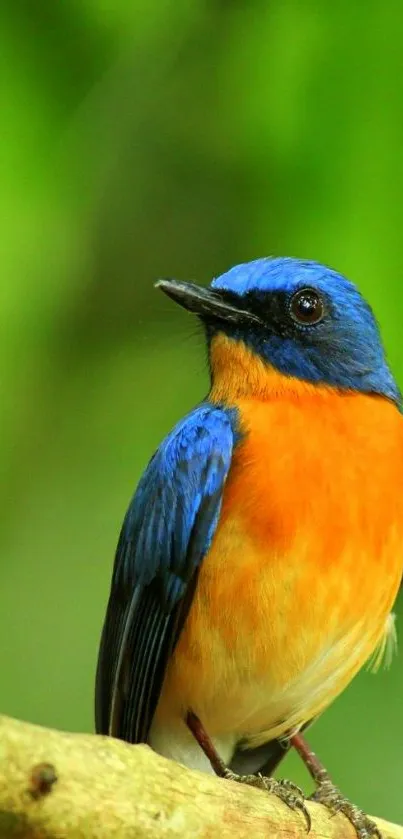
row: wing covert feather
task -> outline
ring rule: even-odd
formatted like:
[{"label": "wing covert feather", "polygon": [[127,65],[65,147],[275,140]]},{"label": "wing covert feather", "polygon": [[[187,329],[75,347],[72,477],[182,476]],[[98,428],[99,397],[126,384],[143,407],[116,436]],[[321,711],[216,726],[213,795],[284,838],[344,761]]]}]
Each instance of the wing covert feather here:
[{"label": "wing covert feather", "polygon": [[153,456],[140,481],[124,520],[116,552],[109,600],[99,653],[96,686],[96,729],[98,733],[108,733],[131,742],[144,742],[147,737],[164,678],[165,670],[191,604],[200,565],[210,546],[219,517],[223,490],[231,462],[232,453],[237,437],[235,411],[204,403],[178,424]]}]

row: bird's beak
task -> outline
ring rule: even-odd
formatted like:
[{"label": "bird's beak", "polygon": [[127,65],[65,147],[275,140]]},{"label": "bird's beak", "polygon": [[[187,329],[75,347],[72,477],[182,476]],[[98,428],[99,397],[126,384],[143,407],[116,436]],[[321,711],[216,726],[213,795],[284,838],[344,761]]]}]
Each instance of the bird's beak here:
[{"label": "bird's beak", "polygon": [[219,290],[199,286],[193,283],[177,281],[172,279],[160,279],[154,286],[161,290],[181,306],[207,320],[216,320],[228,322],[237,325],[253,322],[260,323],[259,317],[242,307],[242,297],[239,298],[240,306],[233,302],[229,302]]}]

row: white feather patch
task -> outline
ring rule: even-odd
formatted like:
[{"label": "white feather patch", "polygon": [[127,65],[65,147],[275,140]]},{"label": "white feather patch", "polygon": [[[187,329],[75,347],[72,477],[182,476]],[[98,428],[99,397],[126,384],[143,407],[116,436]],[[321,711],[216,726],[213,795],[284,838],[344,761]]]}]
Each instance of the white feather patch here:
[{"label": "white feather patch", "polygon": [[396,614],[390,613],[386,620],[384,632],[380,641],[374,652],[368,662],[367,669],[374,673],[376,673],[382,665],[386,668],[390,667],[393,657],[397,650]]}]

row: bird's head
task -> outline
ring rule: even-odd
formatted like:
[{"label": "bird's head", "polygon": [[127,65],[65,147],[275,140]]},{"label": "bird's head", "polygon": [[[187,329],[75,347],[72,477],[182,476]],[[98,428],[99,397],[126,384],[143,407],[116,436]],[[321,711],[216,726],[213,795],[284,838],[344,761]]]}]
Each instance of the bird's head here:
[{"label": "bird's head", "polygon": [[262,258],[233,268],[213,281],[208,288],[173,280],[160,280],[156,285],[178,303],[198,316],[205,326],[209,345],[212,376],[229,376],[238,381],[238,392],[261,388],[262,378],[271,374],[303,382],[351,391],[380,394],[400,404],[400,393],[387,363],[377,323],[370,307],[353,284],[337,272],[316,262],[287,258]]}]

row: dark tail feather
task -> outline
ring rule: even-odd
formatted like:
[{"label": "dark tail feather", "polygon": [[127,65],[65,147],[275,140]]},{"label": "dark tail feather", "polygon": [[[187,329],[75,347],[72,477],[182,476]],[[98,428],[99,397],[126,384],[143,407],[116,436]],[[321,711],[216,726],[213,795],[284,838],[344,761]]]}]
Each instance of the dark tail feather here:
[{"label": "dark tail feather", "polygon": [[271,776],[274,772],[284,756],[286,755],[290,747],[287,741],[274,740],[253,749],[244,750],[238,747],[230,764],[230,769],[239,774],[254,774],[258,772],[266,776]]},{"label": "dark tail feather", "polygon": [[[238,745],[229,768],[233,771],[239,774],[254,774],[259,773],[267,777],[272,776],[280,763],[290,749],[290,743],[285,739],[276,739],[253,749],[243,749]],[[315,721],[315,717],[307,723],[301,728],[301,732],[305,731]]]}]

